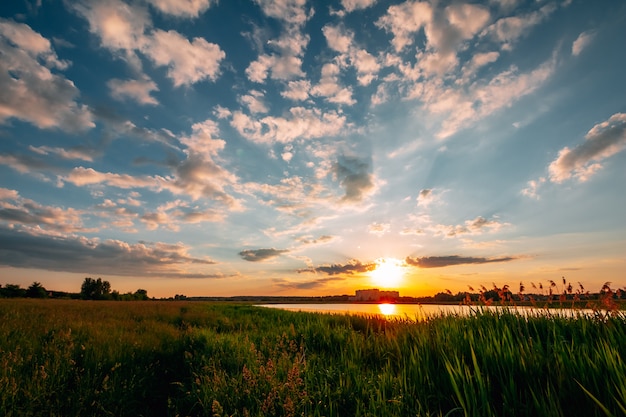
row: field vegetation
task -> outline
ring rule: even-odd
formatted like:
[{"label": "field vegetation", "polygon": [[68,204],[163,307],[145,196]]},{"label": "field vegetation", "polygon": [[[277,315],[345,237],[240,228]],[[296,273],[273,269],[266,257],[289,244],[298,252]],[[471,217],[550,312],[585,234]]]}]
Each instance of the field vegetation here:
[{"label": "field vegetation", "polygon": [[420,323],[382,318],[290,312],[241,304],[176,301],[141,301],[127,302],[42,299],[0,299],[0,416],[436,416],[626,416],[626,317],[619,311],[599,310],[595,316],[561,317],[542,314],[524,318],[510,311],[482,311],[479,307],[471,317],[439,316]]}]

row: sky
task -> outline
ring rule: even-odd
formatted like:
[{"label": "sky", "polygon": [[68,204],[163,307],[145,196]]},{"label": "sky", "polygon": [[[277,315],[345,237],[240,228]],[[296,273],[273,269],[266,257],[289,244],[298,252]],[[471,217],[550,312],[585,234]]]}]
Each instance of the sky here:
[{"label": "sky", "polygon": [[620,0],[551,0],[421,1],[343,0],[332,2],[297,0],[17,0],[0,2],[0,284],[30,285],[34,280],[51,290],[78,292],[85,277],[101,277],[122,293],[146,288],[149,296],[340,295],[367,288],[398,289],[401,295],[416,296],[508,284],[513,288],[565,279],[595,292],[607,281],[614,287],[626,287],[626,3]]}]

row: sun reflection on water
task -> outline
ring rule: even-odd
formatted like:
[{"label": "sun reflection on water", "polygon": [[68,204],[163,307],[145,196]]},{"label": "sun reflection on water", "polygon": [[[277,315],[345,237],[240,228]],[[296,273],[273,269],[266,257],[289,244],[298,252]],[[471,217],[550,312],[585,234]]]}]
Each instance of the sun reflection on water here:
[{"label": "sun reflection on water", "polygon": [[390,304],[384,303],[386,304],[379,304],[378,307],[380,311],[380,313],[386,316],[396,314],[396,305],[394,304]]}]

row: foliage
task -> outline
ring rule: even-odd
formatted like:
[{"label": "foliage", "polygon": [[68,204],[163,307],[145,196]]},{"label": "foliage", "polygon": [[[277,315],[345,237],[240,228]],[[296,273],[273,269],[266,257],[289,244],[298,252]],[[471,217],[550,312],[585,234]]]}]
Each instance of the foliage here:
[{"label": "foliage", "polygon": [[47,290],[38,282],[33,282],[28,288],[25,293],[25,296],[29,298],[47,298],[48,296]]},{"label": "foliage", "polygon": [[108,281],[104,281],[100,278],[94,279],[87,276],[81,286],[80,294],[83,299],[94,300],[100,300],[109,299],[111,291],[111,286]]},{"label": "foliage", "polygon": [[377,416],[515,416],[620,415],[626,406],[626,362],[626,317],[620,312],[570,318],[540,314],[524,318],[506,310],[495,312],[478,309],[471,317],[440,316],[421,323],[367,317],[297,313],[243,305],[179,301],[140,303],[88,303],[77,300],[23,300],[0,300],[0,416],[64,415],[241,416]]}]

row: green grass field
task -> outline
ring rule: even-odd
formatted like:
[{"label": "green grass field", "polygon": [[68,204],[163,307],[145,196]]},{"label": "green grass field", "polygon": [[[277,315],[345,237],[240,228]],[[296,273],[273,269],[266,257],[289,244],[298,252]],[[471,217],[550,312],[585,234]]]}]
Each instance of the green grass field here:
[{"label": "green grass field", "polygon": [[0,415],[5,416],[275,416],[626,416],[626,317],[622,314],[613,317],[568,319],[536,315],[527,319],[508,313],[483,313],[470,317],[437,317],[423,323],[391,322],[376,318],[320,315],[259,308],[246,305],[191,302],[95,302],[71,300],[0,300]]}]

